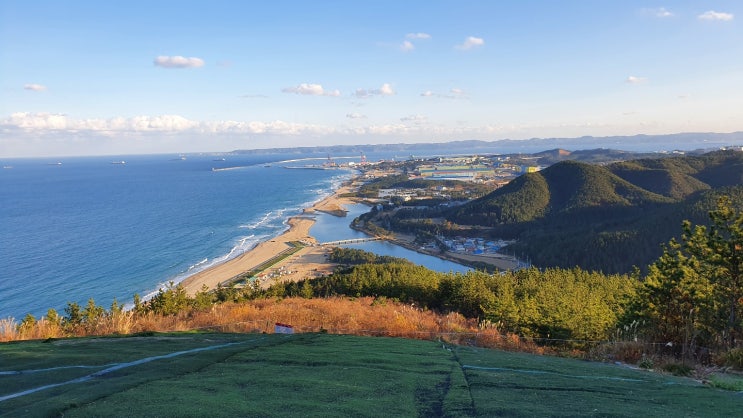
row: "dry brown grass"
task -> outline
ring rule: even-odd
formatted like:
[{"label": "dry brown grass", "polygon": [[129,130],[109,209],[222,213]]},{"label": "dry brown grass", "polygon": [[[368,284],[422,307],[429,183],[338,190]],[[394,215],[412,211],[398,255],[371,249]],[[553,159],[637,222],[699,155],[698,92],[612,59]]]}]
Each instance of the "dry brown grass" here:
[{"label": "dry brown grass", "polygon": [[192,329],[216,329],[240,332],[272,332],[275,322],[291,324],[297,332],[324,332],[342,334],[401,336],[411,338],[430,338],[430,336],[448,333],[473,333],[477,331],[477,321],[467,319],[457,314],[440,315],[432,311],[422,310],[409,305],[384,300],[380,301],[370,297],[351,299],[344,298],[310,299],[295,298],[279,299],[265,299],[236,304],[228,303],[213,306],[209,311],[184,313],[176,316],[147,315],[137,318],[133,332],[152,331],[176,331]]},{"label": "dry brown grass", "polygon": [[10,341],[19,339],[18,336],[18,325],[13,318],[5,318],[0,320],[0,342]]},{"label": "dry brown grass", "polygon": [[430,340],[440,340],[448,343],[543,353],[541,348],[512,334],[503,336],[494,326],[481,328],[475,319],[468,319],[457,313],[442,314],[389,300],[364,297],[360,298],[324,298],[308,299],[298,298],[276,299],[263,299],[240,303],[228,303],[212,306],[210,310],[183,312],[174,316],[163,316],[150,313],[136,316],[129,311],[106,317],[93,327],[76,329],[72,334],[65,334],[62,328],[40,319],[32,330],[20,331],[14,322],[0,320],[0,337],[2,341],[96,335],[123,334],[152,331],[157,332],[168,332],[198,330],[211,330],[223,332],[273,332],[274,324],[278,322],[292,325],[296,332],[321,332],[373,336],[386,336]]}]

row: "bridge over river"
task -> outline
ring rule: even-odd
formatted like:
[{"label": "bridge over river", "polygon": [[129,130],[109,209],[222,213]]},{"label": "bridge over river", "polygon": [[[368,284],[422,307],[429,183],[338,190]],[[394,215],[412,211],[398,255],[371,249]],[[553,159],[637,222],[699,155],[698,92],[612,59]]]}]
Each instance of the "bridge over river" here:
[{"label": "bridge over river", "polygon": [[333,241],[324,242],[319,245],[326,246],[333,246],[340,245],[353,244],[367,242],[383,240],[383,238],[379,237],[370,237],[366,238],[361,238],[349,239]]}]

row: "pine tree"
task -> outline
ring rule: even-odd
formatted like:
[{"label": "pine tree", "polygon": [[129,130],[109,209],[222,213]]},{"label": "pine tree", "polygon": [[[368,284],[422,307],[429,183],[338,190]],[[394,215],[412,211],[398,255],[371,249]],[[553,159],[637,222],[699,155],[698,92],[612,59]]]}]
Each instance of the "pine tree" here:
[{"label": "pine tree", "polygon": [[708,278],[700,273],[699,262],[694,256],[688,257],[683,254],[681,245],[672,239],[658,260],[651,265],[639,293],[640,301],[639,317],[644,320],[650,336],[653,340],[671,344],[672,346],[681,347],[684,353],[689,353],[692,347],[699,338],[709,338],[714,332],[714,325],[711,318],[714,304],[713,295],[713,287]]},{"label": "pine tree", "polygon": [[743,212],[738,208],[734,208],[731,199],[727,196],[722,196],[718,201],[716,210],[709,213],[712,223],[709,228],[702,226],[692,227],[688,221],[683,224],[684,234],[683,238],[688,251],[699,260],[700,271],[706,276],[715,287],[715,296],[721,308],[720,316],[727,319],[722,334],[729,348],[733,348],[737,339],[741,334],[741,310],[743,310]]}]

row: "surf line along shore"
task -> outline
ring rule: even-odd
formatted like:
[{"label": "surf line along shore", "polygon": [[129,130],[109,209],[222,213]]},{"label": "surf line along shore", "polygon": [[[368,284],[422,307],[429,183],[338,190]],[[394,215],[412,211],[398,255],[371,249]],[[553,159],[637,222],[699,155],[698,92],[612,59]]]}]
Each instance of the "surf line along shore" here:
[{"label": "surf line along shore", "polygon": [[[317,244],[317,240],[308,234],[311,227],[315,222],[315,218],[300,215],[288,218],[289,229],[277,237],[262,242],[239,256],[204,270],[186,278],[180,283],[191,297],[205,285],[211,290],[219,285],[266,262],[282,252],[292,247],[290,243],[300,241],[311,244]],[[306,246],[291,256],[270,267],[277,268],[284,266],[287,271],[292,271],[282,280],[300,280],[312,275],[332,272],[334,265],[326,260],[324,248],[317,246]],[[342,196],[351,192],[351,185],[354,179],[351,179],[329,196],[304,210],[304,214],[312,214],[316,212],[323,212],[338,216],[345,216],[344,205],[355,203],[351,199]]]}]

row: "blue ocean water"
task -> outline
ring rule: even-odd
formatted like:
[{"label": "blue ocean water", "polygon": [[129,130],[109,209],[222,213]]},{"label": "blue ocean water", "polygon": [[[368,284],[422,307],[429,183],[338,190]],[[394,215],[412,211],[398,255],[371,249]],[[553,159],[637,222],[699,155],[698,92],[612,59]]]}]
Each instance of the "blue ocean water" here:
[{"label": "blue ocean water", "polygon": [[[108,308],[115,297],[121,303],[130,303],[135,293],[146,298],[171,280],[177,282],[198,271],[243,253],[261,241],[280,234],[287,228],[286,220],[329,194],[354,172],[338,170],[285,170],[282,165],[315,164],[319,161],[281,163],[287,159],[322,158],[315,155],[225,155],[189,155],[182,159],[175,155],[4,160],[2,164],[13,167],[0,170],[0,318],[14,317],[19,320],[28,313],[40,318],[51,307],[62,313],[68,302],[86,303],[91,296],[100,305]],[[366,208],[355,204],[349,217],[343,219],[321,214],[311,232],[323,242],[360,234],[346,226]],[[404,257],[442,271],[463,271],[465,267],[383,243],[369,243],[360,248],[382,254]],[[212,168],[234,168],[216,171]]]},{"label": "blue ocean water", "polygon": [[[228,155],[223,162],[220,157],[190,155],[185,159],[160,155],[156,156],[76,158],[58,160],[7,160],[2,163],[13,167],[0,170],[0,318],[13,317],[20,320],[27,312],[39,317],[52,307],[61,313],[68,302],[86,303],[91,296],[98,304],[108,307],[114,298],[121,302],[130,302],[135,292],[145,297],[170,280],[179,281],[188,275],[246,251],[260,241],[279,234],[286,229],[286,219],[325,196],[353,173],[347,171],[289,170],[273,164],[286,159],[287,155]],[[240,167],[232,170],[212,171],[213,167]],[[126,164],[111,163],[126,160]]]}]

